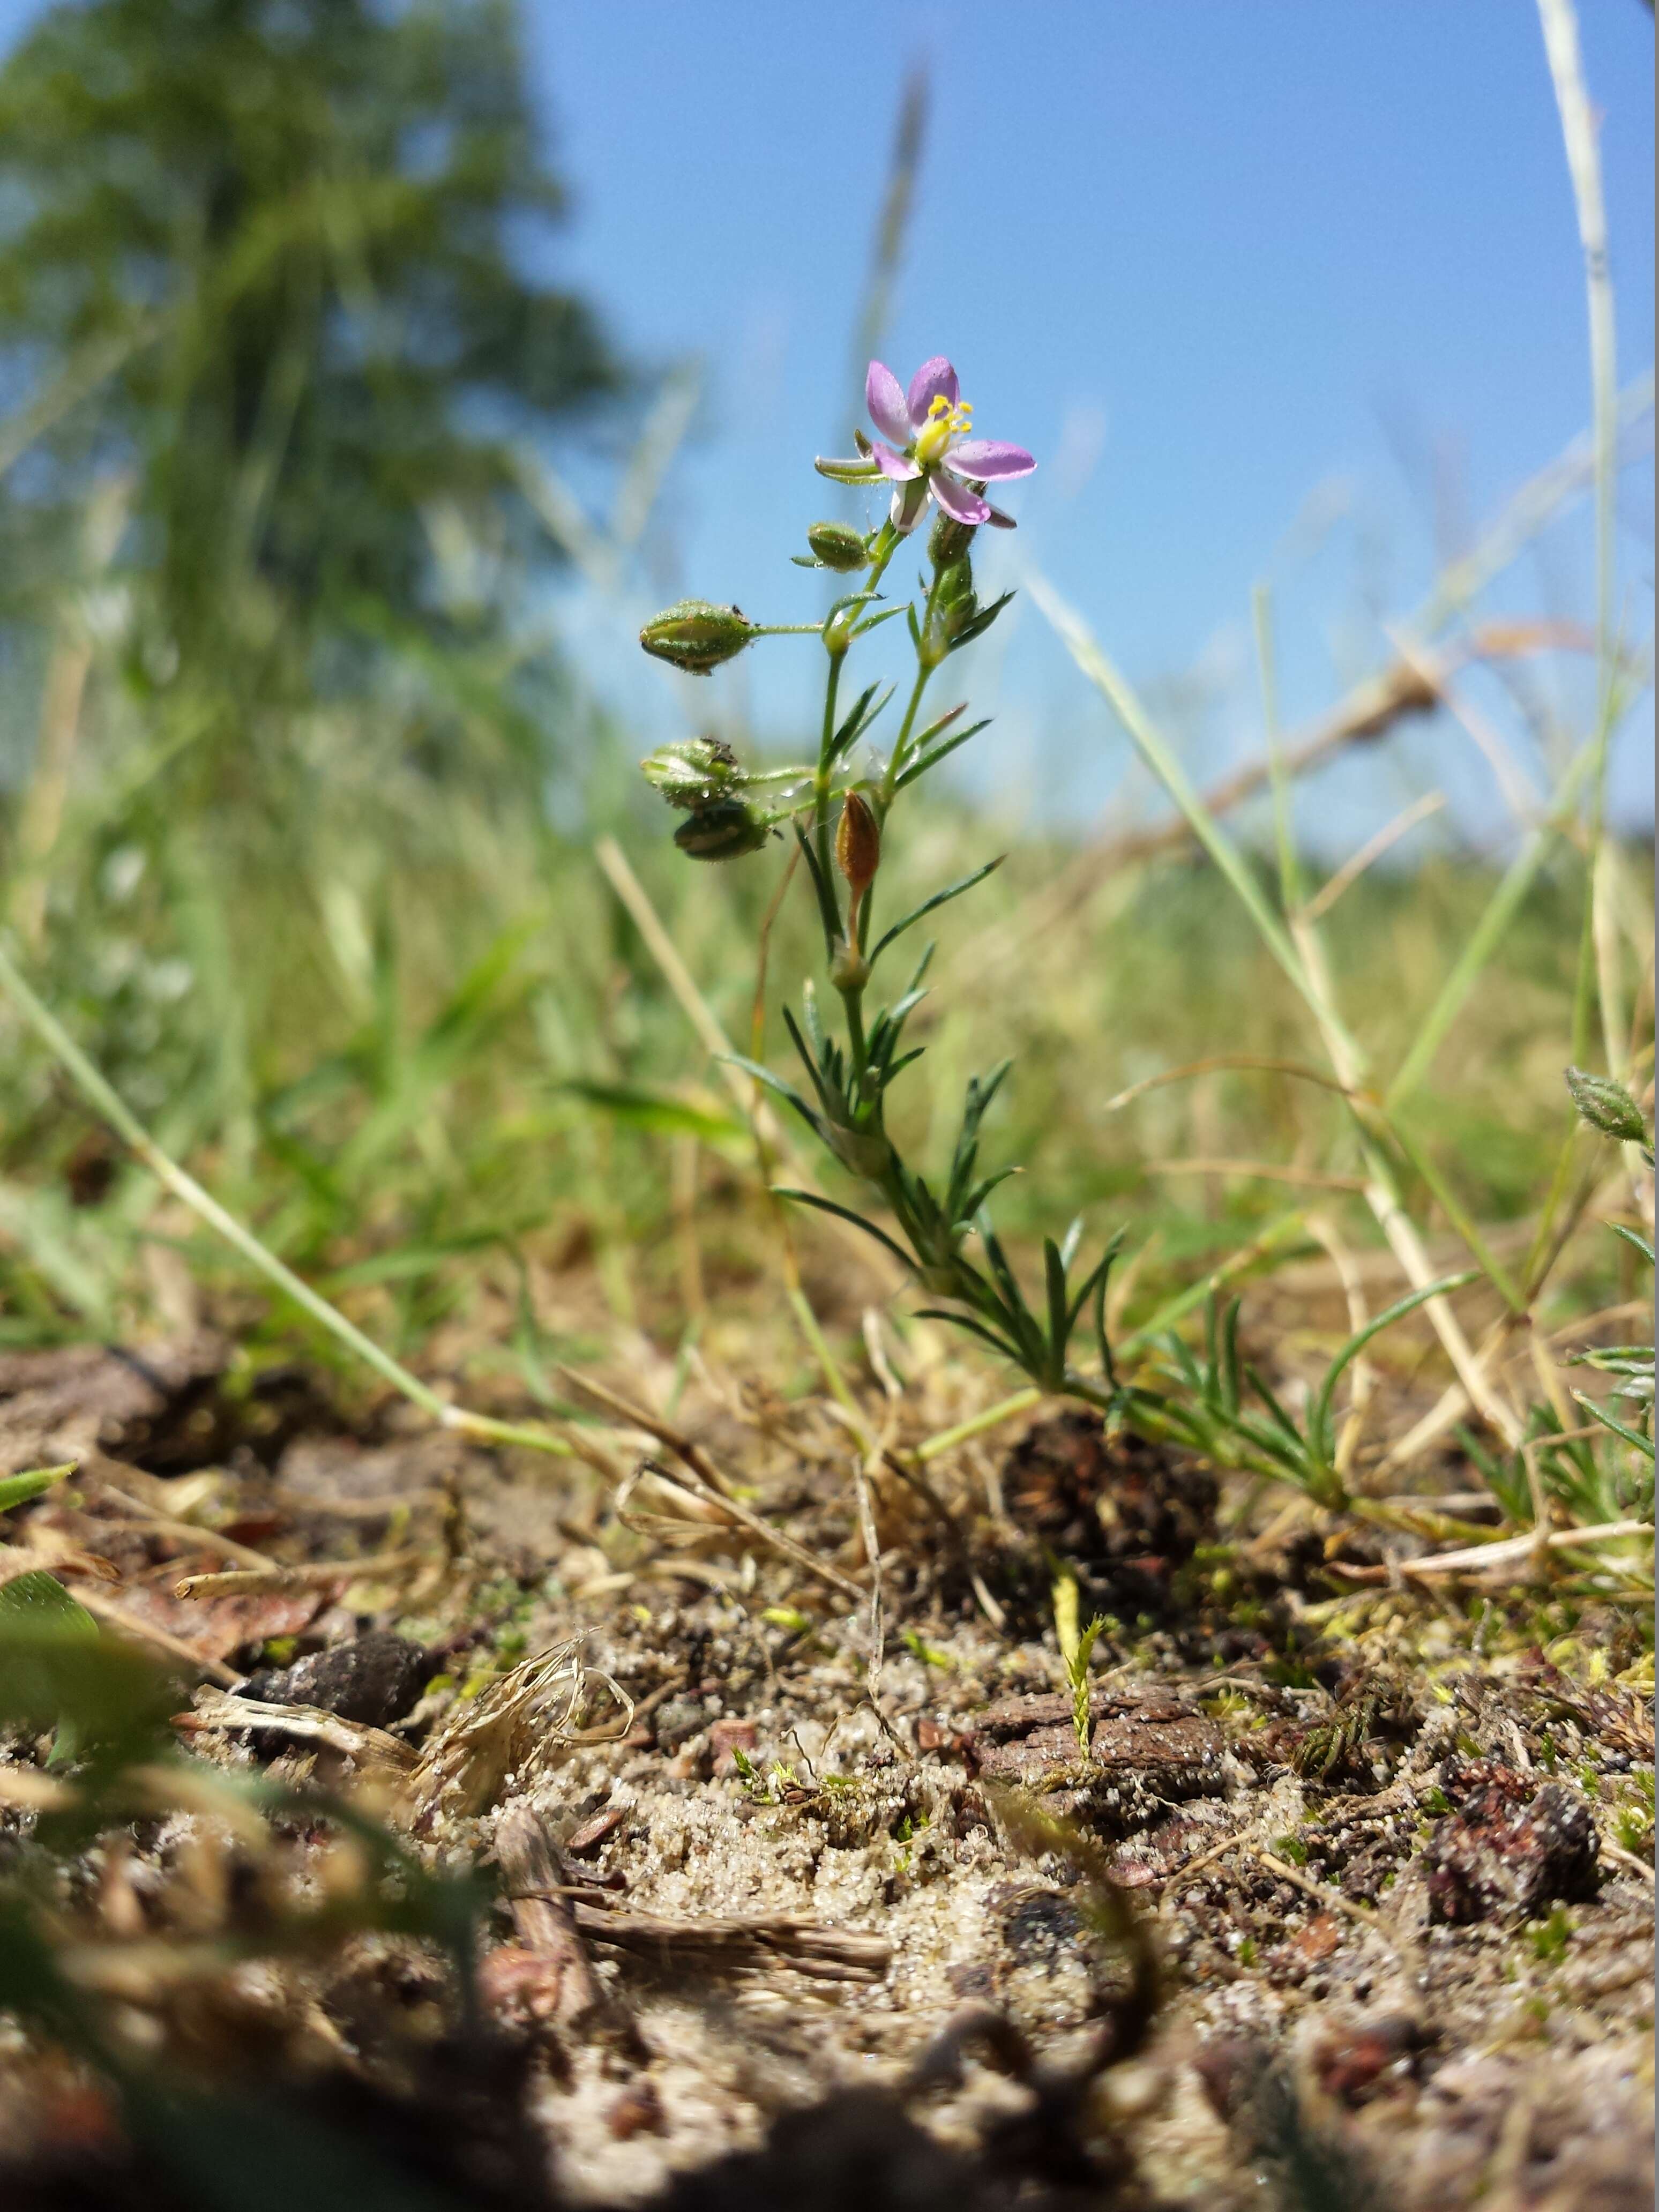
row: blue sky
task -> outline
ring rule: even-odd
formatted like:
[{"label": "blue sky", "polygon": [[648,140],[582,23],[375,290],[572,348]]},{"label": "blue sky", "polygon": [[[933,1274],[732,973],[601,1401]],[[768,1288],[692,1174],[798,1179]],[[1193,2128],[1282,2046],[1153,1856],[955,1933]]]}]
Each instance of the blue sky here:
[{"label": "blue sky", "polygon": [[[696,440],[671,486],[672,555],[657,580],[785,619],[812,611],[817,580],[786,565],[805,524],[835,502],[808,466],[813,451],[843,450],[859,411],[848,359],[904,71],[921,61],[933,81],[929,142],[886,351],[902,375],[934,350],[956,359],[981,430],[1030,445],[1043,467],[1011,497],[1024,526],[998,554],[1043,569],[1143,684],[1200,672],[1185,733],[1209,765],[1260,744],[1248,626],[1252,583],[1274,579],[1289,715],[1312,714],[1382,649],[1374,613],[1404,614],[1432,574],[1436,540],[1450,546],[1583,427],[1588,410],[1584,294],[1574,216],[1538,19],[1523,0],[1042,0],[1042,4],[845,0],[831,10],[731,1],[700,9],[532,1],[528,15],[536,84],[577,201],[559,264],[606,301],[619,335],[647,357],[701,353],[708,381]],[[1005,641],[976,649],[1002,714],[979,762],[980,787],[1061,816],[1101,805],[1126,769],[1125,748],[1031,609]],[[1639,0],[1584,0],[1585,70],[1599,105],[1626,380],[1652,361],[1652,25]],[[1510,581],[1498,605],[1576,616],[1591,611],[1584,528],[1565,526]],[[767,665],[751,652],[719,702],[774,731],[805,713],[814,656],[780,640]],[[1621,582],[1644,636],[1651,511],[1644,469],[1627,472]],[[1486,817],[1490,778],[1459,738],[1426,732],[1415,744],[1471,817]],[[707,714],[708,689],[652,671],[627,693],[632,712]],[[1650,763],[1639,730],[1624,744],[1626,807],[1650,811]],[[1370,772],[1338,806],[1364,814],[1383,796]],[[1589,696],[1571,672],[1561,675],[1563,706],[1582,713]]]},{"label": "blue sky", "polygon": [[[1583,283],[1571,196],[1537,15],[1527,0],[895,0],[813,8],[763,0],[523,0],[533,89],[574,202],[553,264],[602,302],[622,343],[647,363],[701,358],[705,398],[659,511],[649,568],[623,608],[566,595],[552,615],[603,689],[652,738],[718,716],[781,742],[808,716],[818,672],[811,643],[776,641],[704,686],[643,663],[628,641],[649,599],[690,590],[781,620],[821,610],[820,580],[787,562],[838,495],[811,472],[812,453],[844,449],[860,410],[848,355],[904,73],[926,66],[933,109],[919,195],[884,350],[902,376],[935,350],[956,359],[981,432],[1028,444],[1042,465],[1010,495],[1023,527],[990,549],[997,581],[1039,568],[1079,606],[1133,678],[1166,701],[1181,738],[1206,773],[1261,742],[1248,619],[1252,584],[1273,581],[1287,719],[1312,714],[1387,650],[1379,621],[1411,609],[1436,561],[1582,428],[1589,415]],[[974,652],[974,693],[1000,713],[967,776],[1003,808],[1072,819],[1141,800],[1120,737],[1028,602]],[[1625,381],[1652,361],[1652,21],[1640,0],[1581,0],[1587,76],[1600,112]],[[1490,775],[1459,734],[1437,726],[1335,780],[1309,812],[1339,843],[1425,778],[1446,782],[1467,823],[1497,834]],[[1498,591],[1499,610],[1587,617],[1592,610],[1583,516],[1557,527]],[[1652,503],[1645,464],[1625,475],[1620,586],[1636,635],[1648,636]],[[1652,811],[1644,706],[1625,738],[1616,787],[1632,819]],[[1568,666],[1540,676],[1564,716],[1589,712],[1583,671]],[[40,10],[32,0],[0,0],[0,46]]]}]

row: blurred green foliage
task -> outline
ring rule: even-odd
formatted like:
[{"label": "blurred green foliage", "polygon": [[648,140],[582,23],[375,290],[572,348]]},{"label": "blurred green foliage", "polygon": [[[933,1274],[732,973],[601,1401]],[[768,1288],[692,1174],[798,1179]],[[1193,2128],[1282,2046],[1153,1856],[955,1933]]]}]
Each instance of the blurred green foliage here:
[{"label": "blurred green foliage", "polygon": [[445,0],[392,9],[350,0],[96,0],[51,11],[0,71],[0,365],[40,432],[15,465],[0,517],[1,614],[12,627],[52,623],[59,594],[90,566],[119,575],[121,602],[100,611],[120,628],[128,685],[189,697],[193,762],[270,732],[273,707],[362,689],[405,631],[471,641],[511,617],[512,594],[491,586],[555,556],[515,491],[511,441],[544,435],[619,387],[620,373],[590,308],[533,274],[564,197],[540,149],[512,8]]}]

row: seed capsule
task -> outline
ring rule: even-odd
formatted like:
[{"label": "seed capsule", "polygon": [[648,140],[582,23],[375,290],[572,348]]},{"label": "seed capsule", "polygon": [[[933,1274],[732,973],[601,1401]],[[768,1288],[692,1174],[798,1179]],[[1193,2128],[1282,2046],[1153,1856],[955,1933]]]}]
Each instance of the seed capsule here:
[{"label": "seed capsule", "polygon": [[705,601],[687,599],[677,604],[647,622],[640,633],[640,641],[645,652],[691,673],[706,674],[744,649],[757,631],[736,606],[719,606]]},{"label": "seed capsule", "polygon": [[857,792],[848,792],[844,799],[836,842],[836,863],[852,891],[854,908],[873,880],[879,865],[881,843],[879,823],[868,802]]},{"label": "seed capsule", "polygon": [[846,573],[860,570],[867,565],[868,556],[863,535],[852,526],[832,520],[815,523],[807,530],[807,540],[811,551],[826,568]]},{"label": "seed capsule", "polygon": [[741,787],[744,777],[735,753],[725,741],[711,736],[702,736],[659,747],[640,763],[647,781],[672,805],[684,809],[707,808],[719,799],[733,796]]},{"label": "seed capsule", "polygon": [[765,819],[738,799],[720,799],[690,813],[675,831],[674,843],[686,855],[703,860],[718,861],[742,856],[763,848],[770,833]]}]

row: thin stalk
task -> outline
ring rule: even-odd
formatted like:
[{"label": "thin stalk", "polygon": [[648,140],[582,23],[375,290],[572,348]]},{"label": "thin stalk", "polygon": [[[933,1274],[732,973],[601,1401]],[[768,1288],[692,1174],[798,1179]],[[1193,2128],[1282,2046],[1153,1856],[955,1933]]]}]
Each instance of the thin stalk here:
[{"label": "thin stalk", "polygon": [[916,1448],[915,1457],[924,1464],[1039,1404],[1044,1394],[1034,1386],[1023,1389],[981,1413],[929,1437]]},{"label": "thin stalk", "polygon": [[835,906],[839,927],[839,899],[835,889],[835,874],[832,866],[830,827],[830,805],[833,764],[831,750],[836,726],[836,715],[841,671],[845,653],[844,647],[830,649],[819,757],[814,786],[814,837],[821,878]]},{"label": "thin stalk", "polygon": [[938,662],[928,647],[940,580],[940,570],[935,566],[920,628],[923,646],[919,649],[917,674],[882,785],[881,798],[883,816],[893,801],[897,777],[905,764],[906,753],[925,692]]},{"label": "thin stalk", "polygon": [[[1040,575],[1031,576],[1029,589],[1082,670],[1105,696],[1137,750],[1174,801],[1198,839],[1244,904],[1273,958],[1322,1023],[1336,1020],[1321,1003],[1283,924],[1273,912],[1250,871],[1209,812],[1173,750],[1146,715],[1138,698],[1078,616]],[[1356,1062],[1364,1060],[1357,1043],[1337,1022],[1334,1026]]]},{"label": "thin stalk", "polygon": [[1445,1214],[1450,1224],[1510,1310],[1517,1318],[1527,1312],[1527,1302],[1510,1273],[1491,1248],[1428,1154],[1395,1118],[1385,1121],[1387,1131]]},{"label": "thin stalk", "polygon": [[866,591],[873,592],[902,541],[901,534],[894,529],[890,520],[885,524],[878,538],[864,585]]},{"label": "thin stalk", "polygon": [[1595,763],[1595,740],[1582,746],[1564,771],[1553,799],[1549,817],[1531,833],[1503,877],[1422,1023],[1410,1050],[1385,1094],[1385,1110],[1392,1115],[1421,1084],[1468,996],[1521,907],[1559,833],[1559,822]]},{"label": "thin stalk", "polygon": [[[1320,945],[1312,933],[1293,921],[1290,933],[1280,925],[1238,852],[1211,816],[1170,745],[1146,714],[1135,694],[1078,617],[1040,577],[1032,579],[1031,590],[1080,667],[1105,695],[1143,758],[1158,777],[1249,911],[1264,940],[1312,1012],[1334,1073],[1346,1092],[1360,1090],[1365,1072],[1365,1056],[1334,1006]],[[1413,1289],[1425,1289],[1434,1279],[1421,1238],[1405,1210],[1389,1162],[1359,1109],[1350,1104],[1367,1175],[1365,1199]],[[1518,1425],[1485,1376],[1455,1315],[1443,1297],[1434,1297],[1424,1308],[1460,1381],[1486,1421],[1509,1443],[1518,1437]]]},{"label": "thin stalk", "polygon": [[317,1322],[399,1392],[446,1428],[495,1441],[520,1443],[562,1456],[572,1455],[573,1446],[548,1431],[501,1423],[449,1403],[380,1346],[277,1257],[155,1143],[114,1089],[31,988],[0,944],[0,985],[85,1097],[156,1179]]},{"label": "thin stalk", "polygon": [[1573,1058],[1582,1062],[1589,1040],[1591,989],[1599,1000],[1607,1066],[1615,1074],[1620,1072],[1621,1036],[1615,971],[1595,921],[1598,900],[1606,896],[1603,884],[1607,776],[1611,736],[1617,716],[1617,661],[1614,635],[1618,403],[1615,316],[1597,131],[1584,76],[1577,13],[1571,0],[1539,0],[1540,16],[1558,106],[1584,261],[1592,404],[1598,695],[1589,830],[1589,864],[1573,1031]]},{"label": "thin stalk", "polygon": [[1269,769],[1283,908],[1287,914],[1301,909],[1304,896],[1296,846],[1291,789],[1284,757],[1279,711],[1271,588],[1266,582],[1257,585],[1252,593],[1252,609],[1263,710],[1265,739]]},{"label": "thin stalk", "polygon": [[787,1284],[787,1298],[802,1334],[816,1358],[831,1394],[854,1423],[861,1439],[868,1443],[868,1434],[864,1417],[836,1358],[800,1282],[797,1270],[791,1268]]}]

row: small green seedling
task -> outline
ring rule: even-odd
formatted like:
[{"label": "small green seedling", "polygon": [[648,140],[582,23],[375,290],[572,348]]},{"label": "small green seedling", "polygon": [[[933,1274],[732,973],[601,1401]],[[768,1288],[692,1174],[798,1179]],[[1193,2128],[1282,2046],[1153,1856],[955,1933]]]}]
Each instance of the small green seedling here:
[{"label": "small green seedling", "polygon": [[1056,1633],[1067,1686],[1073,1700],[1072,1720],[1081,1759],[1087,1761],[1091,1755],[1091,1709],[1089,1672],[1093,1648],[1107,1625],[1106,1617],[1096,1614],[1085,1626],[1079,1628],[1079,1594],[1076,1576],[1067,1569],[1056,1577],[1051,1592]]}]

